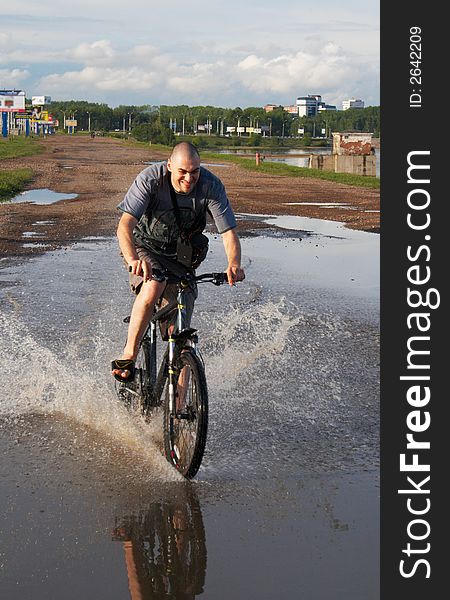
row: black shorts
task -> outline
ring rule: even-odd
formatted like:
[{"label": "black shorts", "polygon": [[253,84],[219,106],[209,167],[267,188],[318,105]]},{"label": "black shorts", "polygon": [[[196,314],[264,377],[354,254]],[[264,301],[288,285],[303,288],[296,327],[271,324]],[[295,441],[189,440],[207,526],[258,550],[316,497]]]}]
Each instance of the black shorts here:
[{"label": "black shorts", "polygon": [[[175,260],[168,257],[156,254],[145,248],[137,246],[136,250],[140,259],[146,258],[150,260],[153,269],[161,271],[166,271],[170,274],[181,276],[191,272]],[[186,326],[190,327],[195,301],[198,295],[197,285],[193,282],[185,291],[186,313]],[[177,285],[173,283],[168,283],[158,302],[158,307],[160,308],[177,299]],[[140,291],[143,281],[143,277],[130,273],[129,278],[130,287],[133,293],[137,295]],[[176,318],[176,311],[168,319],[167,326],[175,324]],[[162,338],[166,338],[166,327],[161,327]]]}]

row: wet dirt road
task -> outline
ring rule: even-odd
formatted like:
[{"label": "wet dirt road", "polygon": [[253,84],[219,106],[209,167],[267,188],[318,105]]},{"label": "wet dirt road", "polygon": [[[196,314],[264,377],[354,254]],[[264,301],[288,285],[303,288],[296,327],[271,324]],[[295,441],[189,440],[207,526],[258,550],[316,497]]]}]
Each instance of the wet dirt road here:
[{"label": "wet dirt road", "polygon": [[[45,189],[55,192],[78,195],[75,199],[70,199],[46,206],[28,203],[19,205],[0,202],[0,256],[23,255],[34,255],[42,251],[37,247],[22,247],[22,232],[34,231],[39,221],[38,232],[42,242],[53,248],[60,248],[85,236],[97,235],[114,235],[119,216],[116,208],[136,176],[149,162],[167,159],[166,153],[151,147],[138,146],[112,138],[54,135],[40,142],[46,150],[42,154],[1,161],[0,168],[9,169],[28,167],[35,173],[35,179],[29,184],[28,189]],[[364,189],[312,178],[304,179],[249,172],[235,165],[228,164],[206,166],[222,179],[234,209],[239,212],[298,215],[345,222],[349,227],[359,230],[380,231],[380,189]]]}]

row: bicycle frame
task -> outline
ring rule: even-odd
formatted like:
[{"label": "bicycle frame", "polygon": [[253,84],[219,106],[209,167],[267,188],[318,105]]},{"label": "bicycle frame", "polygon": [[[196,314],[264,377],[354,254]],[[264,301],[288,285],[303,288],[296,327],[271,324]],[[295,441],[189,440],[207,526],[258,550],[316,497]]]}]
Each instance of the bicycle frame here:
[{"label": "bicycle frame", "polygon": [[[177,290],[177,296],[176,300],[166,305],[154,314],[144,335],[142,341],[146,341],[150,349],[149,368],[151,381],[155,383],[152,391],[153,399],[153,405],[159,405],[166,378],[168,378],[169,402],[171,414],[175,409],[175,403],[176,391],[174,383],[176,379],[176,362],[183,347],[189,346],[192,352],[199,355],[196,347],[198,340],[195,329],[186,327],[186,308],[185,293],[191,282],[208,282],[218,286],[227,281],[226,273],[205,273],[198,276],[192,275],[185,278],[176,280]],[[157,328],[157,323],[167,317],[176,309],[177,313],[175,324],[169,333],[168,346],[160,367],[157,374],[157,354],[156,350]]]},{"label": "bicycle frame", "polygon": [[[185,292],[189,285],[185,280],[177,282],[177,299],[163,307],[154,314],[145,333],[143,338],[147,343],[150,350],[149,364],[150,378],[155,384],[152,395],[157,403],[163,391],[166,375],[168,379],[169,406],[171,412],[175,410],[175,389],[177,372],[175,365],[180,351],[181,341],[195,352],[198,339],[195,333],[197,329],[186,328],[186,315]],[[176,310],[177,314],[175,325],[171,327],[172,331],[169,331],[169,335],[167,349],[157,374],[157,323]]]}]

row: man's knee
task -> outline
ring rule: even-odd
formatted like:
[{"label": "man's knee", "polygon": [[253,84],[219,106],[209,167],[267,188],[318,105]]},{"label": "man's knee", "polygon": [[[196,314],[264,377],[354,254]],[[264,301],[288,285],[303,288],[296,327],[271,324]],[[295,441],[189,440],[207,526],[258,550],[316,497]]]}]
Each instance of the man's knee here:
[{"label": "man's knee", "polygon": [[154,304],[164,291],[166,284],[165,282],[158,282],[154,280],[150,280],[142,283],[137,291],[140,301],[149,304],[153,303]]}]

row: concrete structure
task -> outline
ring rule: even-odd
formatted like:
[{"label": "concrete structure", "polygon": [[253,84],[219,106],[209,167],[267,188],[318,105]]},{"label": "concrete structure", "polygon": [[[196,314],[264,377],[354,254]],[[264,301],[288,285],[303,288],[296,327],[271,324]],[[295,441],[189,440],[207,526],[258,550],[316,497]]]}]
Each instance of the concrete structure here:
[{"label": "concrete structure", "polygon": [[353,109],[354,108],[359,109],[363,109],[364,107],[364,101],[360,99],[350,98],[352,99],[345,100],[342,102],[342,106],[343,110]]},{"label": "concrete structure", "polygon": [[333,140],[333,147],[331,155],[310,155],[309,162],[309,168],[332,171],[338,173],[347,173],[376,177],[376,158],[372,144],[372,133],[356,132],[335,132],[332,134]]},{"label": "concrete structure", "polygon": [[363,155],[367,156],[372,154],[372,133],[358,132],[335,132],[332,134],[333,142],[333,146],[332,153],[339,155]]},{"label": "concrete structure", "polygon": [[309,168],[312,168],[340,173],[346,173],[376,177],[376,159],[375,155],[343,155],[333,154],[331,155],[310,155],[309,162]]}]

